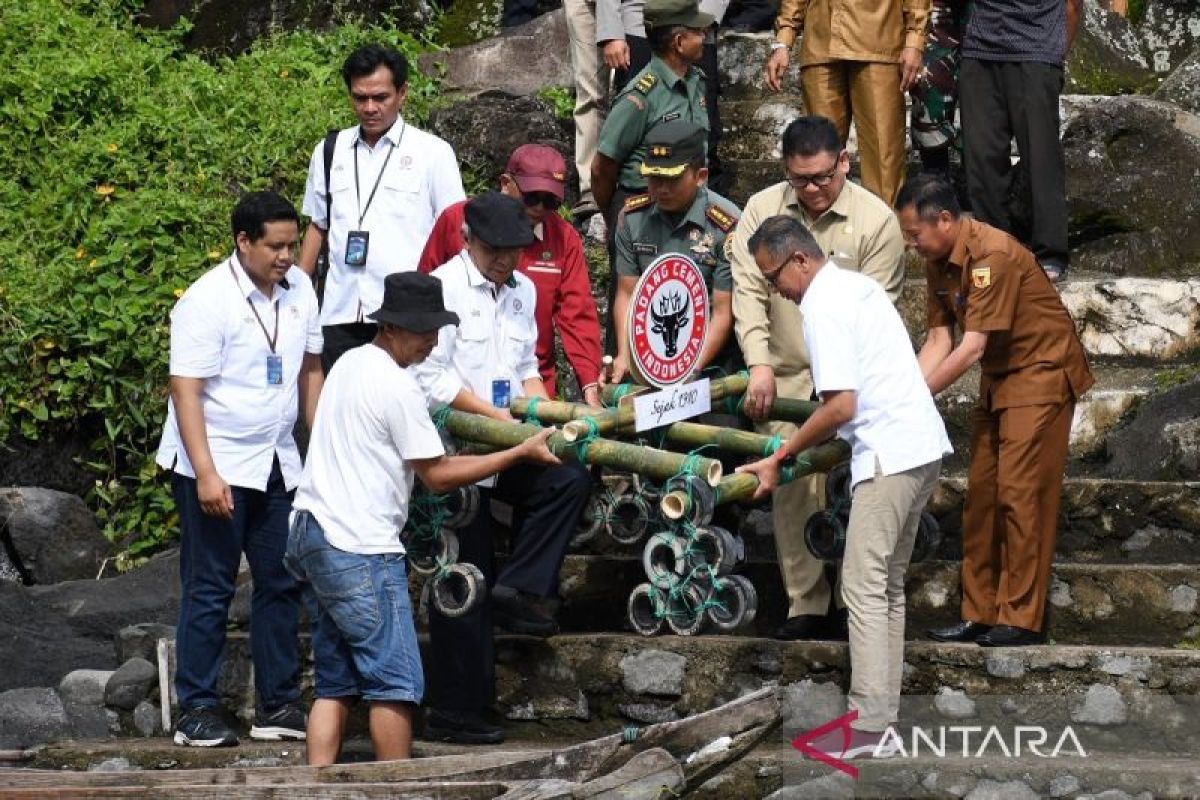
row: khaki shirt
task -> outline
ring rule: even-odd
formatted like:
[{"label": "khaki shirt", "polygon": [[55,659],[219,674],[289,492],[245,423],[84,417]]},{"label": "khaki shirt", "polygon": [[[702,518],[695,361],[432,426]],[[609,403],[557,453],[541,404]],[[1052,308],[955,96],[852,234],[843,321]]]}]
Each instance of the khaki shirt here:
[{"label": "khaki shirt", "polygon": [[798,203],[795,192],[787,182],[780,182],[751,197],[732,236],[733,308],[737,338],[748,366],[770,365],[778,375],[798,374],[807,370],[810,362],[801,327],[801,316],[797,304],[772,291],[747,248],[747,240],[767,218],[784,213],[797,218],[809,229],[824,252],[841,267],[864,273],[881,284],[894,304],[899,298],[904,283],[904,243],[899,224],[890,208],[871,192],[848,180],[831,208],[815,220],[811,220]]},{"label": "khaki shirt", "polygon": [[958,326],[962,330],[988,333],[988,341],[981,360],[980,402],[989,409],[1060,403],[1080,396],[1095,383],[1072,319],[1055,288],[1030,252],[1006,233],[973,219],[964,218],[954,248],[945,262],[927,264],[927,316],[929,329]]},{"label": "khaki shirt", "polygon": [[902,49],[909,47],[923,51],[930,14],[931,0],[782,0],[775,24],[775,39],[791,47],[800,32],[804,32],[800,60],[801,67],[843,60],[897,63]]},{"label": "khaki shirt", "polygon": [[678,76],[655,54],[646,67],[633,78],[613,103],[600,132],[598,151],[621,166],[617,184],[628,189],[638,190],[646,188],[646,180],[639,172],[646,153],[645,137],[652,128],[661,122],[680,120],[694,123],[708,130],[709,124],[705,98],[705,76],[699,68],[691,65],[684,77]]}]

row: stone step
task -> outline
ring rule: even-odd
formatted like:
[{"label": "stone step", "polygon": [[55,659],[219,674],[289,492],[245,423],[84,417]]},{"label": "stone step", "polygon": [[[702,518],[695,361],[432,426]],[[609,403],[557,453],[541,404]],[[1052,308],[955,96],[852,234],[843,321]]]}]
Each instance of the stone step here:
[{"label": "stone step", "polygon": [[[1050,640],[1059,643],[1119,645],[1200,646],[1200,564],[1119,565],[1060,562],[1053,566],[1046,631]],[[598,632],[630,629],[626,617],[626,602],[633,587],[647,580],[640,556],[567,556],[559,586],[563,600],[558,619],[565,632]],[[926,630],[955,622],[960,618],[960,566],[958,561],[931,561],[911,565],[907,582],[907,637],[913,640],[924,639]],[[756,620],[745,633],[768,635],[785,619],[787,604],[778,567],[774,560],[752,559],[735,570],[753,582],[758,596]]]}]

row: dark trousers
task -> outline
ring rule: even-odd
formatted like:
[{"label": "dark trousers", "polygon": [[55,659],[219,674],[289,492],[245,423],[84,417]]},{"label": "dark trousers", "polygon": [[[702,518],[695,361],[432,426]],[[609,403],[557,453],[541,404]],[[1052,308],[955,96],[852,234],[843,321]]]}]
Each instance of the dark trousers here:
[{"label": "dark trousers", "polygon": [[[1059,99],[1063,82],[1063,69],[1048,64],[1031,62],[993,62],[964,57],[960,70],[960,103],[963,133],[965,170],[971,205],[977,218],[1016,236],[1030,248],[1042,265],[1055,264],[1065,268],[1069,258],[1067,236],[1068,219],[1065,192],[1064,154],[1059,135]],[[1010,144],[1015,137],[1021,161],[1015,169],[1010,162]]]},{"label": "dark trousers", "polygon": [[219,705],[218,678],[226,636],[227,616],[243,551],[247,556],[253,581],[250,635],[258,707],[269,712],[299,699],[298,616],[301,590],[283,566],[293,492],[287,491],[276,459],[265,491],[231,486],[234,508],[230,522],[202,513],[198,499],[195,479],[173,473],[172,487],[181,525],[180,573],[182,586],[176,645],[177,662],[175,688],[181,708]]},{"label": "dark trousers", "polygon": [[[486,577],[488,590],[498,584],[543,598],[556,594],[559,569],[590,493],[591,479],[586,469],[576,463],[558,466],[518,465],[501,474],[494,489],[481,489],[481,510],[473,523],[457,532],[460,545],[458,561],[476,565]],[[429,610],[430,664],[426,671],[432,705],[440,709],[479,712],[491,705],[495,698],[494,646],[490,605],[486,598],[475,610],[456,618],[443,617],[432,605]],[[495,524],[487,510],[492,496],[513,505],[511,558],[497,576],[493,535]]]},{"label": "dark trousers", "polygon": [[322,332],[324,343],[321,357],[323,370],[327,376],[335,362],[347,351],[371,342],[375,337],[377,330],[377,325],[373,322],[366,323],[349,323],[322,327]]},{"label": "dark trousers", "polygon": [[537,0],[504,0],[501,24],[503,28],[512,28],[527,23],[534,19],[538,12],[538,5]]}]

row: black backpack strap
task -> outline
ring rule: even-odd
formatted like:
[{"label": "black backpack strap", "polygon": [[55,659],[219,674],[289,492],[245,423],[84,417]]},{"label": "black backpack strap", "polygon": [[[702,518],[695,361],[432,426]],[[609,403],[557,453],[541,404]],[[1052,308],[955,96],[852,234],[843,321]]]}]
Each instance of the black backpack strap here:
[{"label": "black backpack strap", "polygon": [[315,286],[319,302],[323,301],[324,286],[329,262],[329,237],[332,219],[332,197],[330,183],[332,164],[339,130],[331,129],[327,133],[323,143],[323,161],[325,186],[326,218],[325,236],[317,261],[315,280]]}]

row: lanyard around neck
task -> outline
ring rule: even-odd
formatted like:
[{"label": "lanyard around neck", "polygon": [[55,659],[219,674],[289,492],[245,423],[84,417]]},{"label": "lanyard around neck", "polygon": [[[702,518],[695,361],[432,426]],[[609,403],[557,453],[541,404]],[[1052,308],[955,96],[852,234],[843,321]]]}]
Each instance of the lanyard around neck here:
[{"label": "lanyard around neck", "polygon": [[[266,326],[249,296],[247,296],[246,301],[255,317],[266,339],[271,353],[275,353],[278,338],[279,328],[279,299],[274,300],[274,330],[273,334],[268,334]],[[231,260],[229,264],[231,273],[240,290],[240,282],[235,269]]]},{"label": "lanyard around neck", "polygon": [[362,229],[364,219],[370,207],[392,154],[401,145],[406,128],[406,123],[402,123],[401,131],[396,143],[392,144],[378,173],[368,198],[366,206],[362,207],[359,183],[359,174],[357,152],[357,143],[353,149],[355,185],[356,189],[356,201],[359,207],[358,229]]}]

